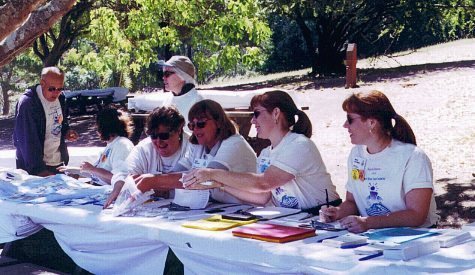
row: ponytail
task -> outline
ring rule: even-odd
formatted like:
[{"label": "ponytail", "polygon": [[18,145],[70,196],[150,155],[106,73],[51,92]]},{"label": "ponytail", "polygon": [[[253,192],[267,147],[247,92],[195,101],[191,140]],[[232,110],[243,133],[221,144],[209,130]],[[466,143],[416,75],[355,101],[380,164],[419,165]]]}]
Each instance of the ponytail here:
[{"label": "ponytail", "polygon": [[298,120],[297,121],[293,126],[291,131],[295,133],[302,134],[306,136],[307,138],[311,138],[312,134],[312,125],[310,120],[306,113],[301,110],[297,110],[296,115],[298,116]]},{"label": "ponytail", "polygon": [[410,126],[407,122],[402,116],[395,114],[393,118],[395,121],[395,123],[390,132],[391,137],[405,143],[409,143],[415,145],[417,145],[415,136]]}]

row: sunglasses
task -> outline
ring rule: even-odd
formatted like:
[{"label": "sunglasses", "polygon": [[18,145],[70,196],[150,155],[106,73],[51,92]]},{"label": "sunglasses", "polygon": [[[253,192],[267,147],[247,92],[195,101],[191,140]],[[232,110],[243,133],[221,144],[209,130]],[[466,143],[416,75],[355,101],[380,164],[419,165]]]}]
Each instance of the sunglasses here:
[{"label": "sunglasses", "polygon": [[348,124],[352,125],[351,124],[355,121],[354,120],[363,118],[359,116],[357,117],[350,117],[348,114],[347,116],[347,120]]},{"label": "sunglasses", "polygon": [[57,88],[52,86],[51,85],[48,89],[49,92],[52,92],[56,91],[60,92],[64,91],[64,87]]},{"label": "sunglasses", "polygon": [[167,133],[154,133],[150,134],[151,139],[154,140],[159,139],[165,141],[163,140],[168,140],[170,137],[170,132],[165,132]]},{"label": "sunglasses", "polygon": [[201,129],[205,127],[206,125],[206,123],[208,119],[204,120],[203,120],[195,122],[189,122],[187,126],[192,132],[195,128],[196,127]]},{"label": "sunglasses", "polygon": [[172,71],[164,71],[163,73],[163,77],[167,78],[176,73]]},{"label": "sunglasses", "polygon": [[262,111],[265,111],[263,110],[254,110],[253,112],[253,116],[256,120],[258,118]]}]

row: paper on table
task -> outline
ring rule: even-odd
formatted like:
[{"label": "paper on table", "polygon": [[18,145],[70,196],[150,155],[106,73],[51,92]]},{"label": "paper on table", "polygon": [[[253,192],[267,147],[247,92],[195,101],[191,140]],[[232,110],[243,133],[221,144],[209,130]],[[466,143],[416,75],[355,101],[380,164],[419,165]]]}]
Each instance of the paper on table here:
[{"label": "paper on table", "polygon": [[81,171],[80,167],[70,166],[65,166],[60,170],[63,172],[67,175],[78,175],[82,177],[88,178],[91,177],[91,174],[87,172]]},{"label": "paper on table", "polygon": [[269,206],[267,207],[256,207],[251,209],[247,211],[253,215],[266,219],[272,219],[285,216],[296,214],[301,212],[301,210],[300,209],[296,209],[280,207]]},{"label": "paper on table", "polygon": [[191,209],[202,209],[206,207],[208,203],[209,199],[209,191],[207,190],[191,190],[179,189],[175,189],[175,196],[173,202],[173,203],[177,204],[181,206],[186,206],[190,208]]},{"label": "paper on table", "polygon": [[132,210],[146,201],[151,197],[149,196],[155,192],[152,190],[143,193],[137,188],[133,179],[130,175],[125,179],[125,183],[121,190],[117,199],[114,205],[112,215],[115,216],[119,216],[128,212]]},{"label": "paper on table", "polygon": [[439,233],[432,231],[421,229],[415,229],[404,227],[399,228],[391,228],[371,231],[363,234],[373,241],[388,242],[396,243],[400,244],[417,239],[426,237],[434,235],[439,235]]}]

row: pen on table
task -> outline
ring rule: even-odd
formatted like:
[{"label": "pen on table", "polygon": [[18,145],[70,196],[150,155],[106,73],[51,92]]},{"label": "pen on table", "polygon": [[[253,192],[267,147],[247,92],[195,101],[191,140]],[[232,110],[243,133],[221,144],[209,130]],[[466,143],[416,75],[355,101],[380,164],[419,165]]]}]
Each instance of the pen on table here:
[{"label": "pen on table", "polygon": [[363,261],[378,257],[383,255],[383,252],[380,252],[373,254],[360,258],[359,261]]},{"label": "pen on table", "polygon": [[370,243],[364,243],[362,244],[357,244],[343,245],[339,247],[342,249],[348,249],[355,248],[367,245]]}]

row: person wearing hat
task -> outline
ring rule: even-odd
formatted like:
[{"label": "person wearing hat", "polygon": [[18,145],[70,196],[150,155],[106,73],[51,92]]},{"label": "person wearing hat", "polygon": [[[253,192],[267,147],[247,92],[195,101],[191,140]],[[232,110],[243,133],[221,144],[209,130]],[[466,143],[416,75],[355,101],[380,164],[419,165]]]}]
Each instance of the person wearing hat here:
[{"label": "person wearing hat", "polygon": [[[163,66],[163,79],[165,87],[165,90],[170,91],[175,95],[169,105],[175,105],[179,112],[186,118],[188,117],[188,113],[193,104],[204,99],[197,91],[194,87],[197,85],[196,78],[196,68],[188,57],[176,55],[171,57],[168,61],[159,61],[159,65]],[[188,121],[185,122],[185,126],[186,124]]]}]

